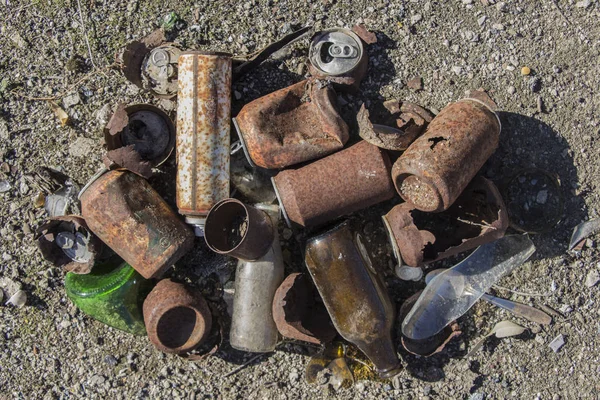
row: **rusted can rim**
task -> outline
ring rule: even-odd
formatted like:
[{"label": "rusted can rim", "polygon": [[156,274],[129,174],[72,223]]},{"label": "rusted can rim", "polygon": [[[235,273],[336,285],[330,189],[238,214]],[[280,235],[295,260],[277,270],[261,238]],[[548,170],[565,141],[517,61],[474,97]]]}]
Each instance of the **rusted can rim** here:
[{"label": "rusted can rim", "polygon": [[79,201],[84,192],[97,180],[103,175],[107,172],[109,171],[109,169],[105,167],[103,167],[97,171],[90,179],[80,191],[77,197]]},{"label": "rusted can rim", "polygon": [[250,156],[250,154],[247,148],[246,142],[245,142],[243,134],[237,122],[236,118],[232,118],[232,121],[237,134],[239,139],[242,146],[242,148],[247,160],[251,167],[256,168],[257,168],[257,166],[253,161]]},{"label": "rusted can rim", "polygon": [[292,225],[291,221],[288,216],[283,203],[276,184],[274,177],[271,177],[271,182],[279,204],[280,208],[281,211],[284,217],[284,219],[288,228],[292,229]]},{"label": "rusted can rim", "polygon": [[189,50],[181,53],[180,52],[180,56],[185,55],[197,55],[210,56],[214,56],[231,58],[234,56],[230,53],[226,52],[210,51],[192,50]]},{"label": "rusted can rim", "polygon": [[467,102],[469,101],[478,103],[482,105],[492,113],[495,117],[498,123],[500,132],[502,129],[502,125],[499,117],[495,110],[494,110],[488,105],[484,102],[478,99],[470,97],[456,101],[458,102],[456,103],[463,102]]}]

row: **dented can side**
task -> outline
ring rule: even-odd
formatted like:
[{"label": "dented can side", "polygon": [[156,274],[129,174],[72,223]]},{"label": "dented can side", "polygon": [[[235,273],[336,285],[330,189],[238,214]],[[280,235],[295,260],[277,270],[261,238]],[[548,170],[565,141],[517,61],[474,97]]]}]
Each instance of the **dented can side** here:
[{"label": "dented can side", "polygon": [[158,278],[187,252],[192,248],[194,240],[193,233],[176,215],[167,204],[145,179],[129,171],[113,170],[101,175],[80,194],[82,213],[90,230],[142,275],[145,279]]},{"label": "dented can side", "polygon": [[251,165],[269,169],[278,169],[325,156],[342,148],[349,138],[348,127],[337,110],[335,91],[328,85],[323,86],[313,80],[305,80],[257,99],[245,105],[234,120],[238,133],[246,154]]},{"label": "dented can side", "polygon": [[392,177],[397,191],[404,200],[413,204],[421,211],[438,212],[448,209],[498,146],[501,125],[498,116],[489,106],[477,99],[464,99],[446,107],[432,120],[425,133],[411,144],[393,166]]},{"label": "dented can side", "polygon": [[272,179],[285,217],[289,225],[293,223],[306,227],[312,227],[390,199],[394,196],[394,190],[390,175],[390,162],[386,153],[375,146],[365,141],[361,141],[353,146],[298,169],[282,171]]},{"label": "dented can side", "polygon": [[186,221],[195,227],[196,236],[203,236],[204,221],[211,207],[219,201],[229,197],[230,127],[232,63],[230,54],[220,53],[185,52],[179,57],[178,84],[177,135],[176,143],[177,159],[176,197],[179,213],[186,216]]}]

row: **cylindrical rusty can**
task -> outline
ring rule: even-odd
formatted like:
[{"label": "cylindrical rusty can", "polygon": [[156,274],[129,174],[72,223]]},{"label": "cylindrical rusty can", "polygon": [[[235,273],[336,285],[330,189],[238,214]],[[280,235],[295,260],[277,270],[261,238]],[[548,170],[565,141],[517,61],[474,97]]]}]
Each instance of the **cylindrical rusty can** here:
[{"label": "cylindrical rusty can", "polygon": [[305,227],[315,226],[392,198],[395,192],[390,177],[390,162],[386,153],[377,147],[365,141],[361,141],[353,146],[298,169],[282,171],[272,179],[284,215],[289,226],[293,222]]},{"label": "cylindrical rusty can", "polygon": [[341,336],[358,347],[375,365],[377,371],[382,378],[390,378],[397,374],[401,367],[391,336],[395,315],[394,306],[389,297],[382,277],[373,266],[360,235],[353,232],[348,222],[344,222],[325,232],[308,240],[305,252],[305,263],[319,292],[334,325]]},{"label": "cylindrical rusty can", "polygon": [[205,240],[209,248],[219,254],[226,254],[244,260],[255,260],[263,256],[271,246],[276,228],[267,213],[259,209],[244,204],[239,200],[231,198],[220,201],[210,211],[206,219],[205,232]]},{"label": "cylindrical rusty can", "polygon": [[145,278],[158,278],[187,252],[193,247],[194,236],[190,229],[180,220],[167,204],[145,179],[131,172],[123,170],[112,170],[98,176],[84,188],[80,194],[82,214],[90,230],[134,268]]},{"label": "cylindrical rusty can", "polygon": [[420,211],[437,212],[448,209],[498,146],[501,125],[497,114],[487,105],[480,100],[467,98],[447,106],[432,120],[424,134],[412,143],[395,163],[392,170],[392,176],[396,189],[403,199],[411,203]]},{"label": "cylindrical rusty can", "polygon": [[211,207],[219,201],[229,197],[230,129],[232,63],[230,53],[183,52],[179,58],[178,77],[178,97],[176,145],[177,159],[176,196],[179,213],[186,216],[186,222],[193,226],[197,236],[203,236],[205,219]]},{"label": "cylindrical rusty can", "polygon": [[209,333],[212,325],[212,317],[209,307],[201,294],[182,284],[173,282],[169,279],[164,279],[159,282],[147,297],[143,305],[144,320],[150,341],[160,350],[164,352],[181,354],[192,350],[202,343]]}]

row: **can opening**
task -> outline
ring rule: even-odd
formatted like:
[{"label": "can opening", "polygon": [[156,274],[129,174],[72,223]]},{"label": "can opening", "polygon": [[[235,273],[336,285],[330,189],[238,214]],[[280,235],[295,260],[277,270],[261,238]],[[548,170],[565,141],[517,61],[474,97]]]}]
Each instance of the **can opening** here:
[{"label": "can opening", "polygon": [[205,232],[205,239],[210,246],[221,252],[229,252],[235,249],[242,242],[246,235],[248,230],[248,212],[243,204],[236,202],[226,202],[219,205],[211,211],[206,221]]},{"label": "can opening", "polygon": [[157,325],[157,337],[164,346],[174,349],[191,346],[199,342],[204,334],[204,324],[203,319],[199,316],[197,311],[188,307],[180,306],[169,310],[162,315]]}]

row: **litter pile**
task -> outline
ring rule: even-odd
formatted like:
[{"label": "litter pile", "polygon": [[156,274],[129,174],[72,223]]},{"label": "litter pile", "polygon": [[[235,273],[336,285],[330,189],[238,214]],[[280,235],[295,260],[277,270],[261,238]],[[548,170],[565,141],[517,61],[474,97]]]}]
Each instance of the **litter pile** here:
[{"label": "litter pile", "polygon": [[[102,169],[79,191],[81,216],[65,215],[74,196],[60,195],[49,220],[38,231],[37,240],[44,257],[66,270],[65,287],[69,298],[88,315],[108,325],[138,335],[147,335],[154,346],[164,352],[189,356],[222,329],[209,302],[191,286],[162,278],[165,272],[195,246],[205,246],[195,238],[201,236],[212,251],[238,259],[231,323],[227,337],[232,348],[259,353],[274,351],[282,337],[326,346],[320,362],[313,359],[307,369],[307,379],[314,382],[317,371],[330,370],[341,383],[347,369],[336,337],[340,336],[367,356],[380,378],[392,378],[403,368],[397,353],[397,342],[413,354],[428,356],[440,351],[449,340],[461,333],[456,321],[481,298],[540,324],[550,324],[550,316],[534,308],[485,294],[496,281],[527,260],[536,249],[526,235],[504,236],[509,224],[508,210],[495,184],[476,174],[499,145],[501,126],[493,101],[481,90],[451,104],[436,115],[415,104],[394,100],[383,102],[380,115],[363,107],[356,116],[361,140],[349,146],[349,127],[337,110],[337,92],[359,93],[359,86],[369,67],[366,47],[378,39],[362,25],[351,30],[336,28],[314,33],[308,54],[309,78],[246,104],[232,121],[240,141],[231,144],[231,82],[261,63],[272,53],[308,33],[306,27],[240,62],[227,53],[187,51],[165,40],[161,30],[128,45],[123,54],[124,74],[130,81],[160,98],[177,98],[177,119],[175,123],[159,108],[146,104],[118,105],[104,132],[107,151]],[[428,273],[426,289],[407,300],[397,314],[377,265],[373,263],[361,234],[344,217],[397,196],[405,200],[381,217],[397,262],[396,274],[405,281],[420,281],[425,265],[475,248],[471,255],[453,267]],[[177,160],[176,197],[179,217],[145,179],[174,152]],[[302,239],[306,272],[285,276],[278,227],[284,223]],[[506,322],[492,332],[498,335],[522,331]],[[253,205],[230,198],[231,184]],[[242,148],[247,160],[232,162],[231,154]],[[400,317],[402,337],[394,339],[391,331]],[[234,171],[240,169],[248,174],[242,180]]]}]

